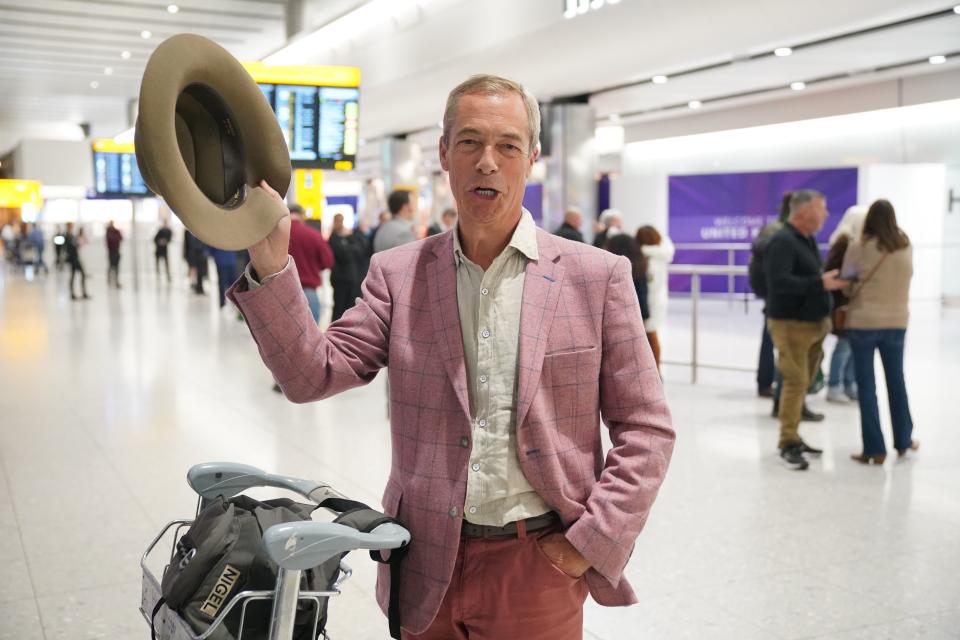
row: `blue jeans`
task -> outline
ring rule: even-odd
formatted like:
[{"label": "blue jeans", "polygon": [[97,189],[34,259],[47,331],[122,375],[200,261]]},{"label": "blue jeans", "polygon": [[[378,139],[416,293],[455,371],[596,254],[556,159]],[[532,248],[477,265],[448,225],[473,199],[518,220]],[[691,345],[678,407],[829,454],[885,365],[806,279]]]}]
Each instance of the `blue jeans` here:
[{"label": "blue jeans", "polygon": [[905,336],[905,329],[848,329],[846,333],[852,349],[858,387],[864,455],[881,455],[886,453],[884,437],[881,429],[874,370],[874,351],[879,350],[886,381],[895,448],[902,451],[910,448],[913,424],[910,413],[903,371],[903,360]]},{"label": "blue jeans", "polygon": [[318,324],[321,313],[321,304],[316,289],[308,288],[303,288],[311,312],[316,323]]},{"label": "blue jeans", "polygon": [[839,337],[831,357],[828,384],[829,387],[838,387],[842,385],[847,390],[851,390],[856,382],[854,361],[852,354],[849,338],[845,337]]}]

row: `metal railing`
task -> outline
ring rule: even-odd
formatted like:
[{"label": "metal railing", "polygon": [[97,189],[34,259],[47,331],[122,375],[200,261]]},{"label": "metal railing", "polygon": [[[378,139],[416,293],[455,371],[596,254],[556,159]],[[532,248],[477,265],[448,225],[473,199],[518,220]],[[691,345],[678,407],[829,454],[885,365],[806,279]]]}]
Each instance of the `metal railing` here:
[{"label": "metal railing", "polygon": [[[662,360],[663,364],[686,366],[691,367],[691,384],[697,383],[698,372],[699,368],[747,372],[753,372],[756,368],[710,363],[703,363],[699,362],[698,342],[699,306],[702,276],[728,276],[728,282],[737,276],[746,276],[749,268],[741,266],[672,264],[668,266],[668,274],[691,275],[691,288],[690,295],[692,307],[691,320],[691,358],[689,362],[669,360]],[[748,293],[744,298],[746,304]]]},{"label": "metal railing", "polygon": [[[749,252],[751,248],[751,243],[741,242],[743,243],[675,243],[675,249],[690,251],[716,252],[725,251],[727,256],[727,268],[732,269],[737,268],[736,257],[737,252]],[[748,275],[746,269],[742,272],[730,271],[712,275],[727,275],[727,297],[732,300],[736,295],[736,275]],[[819,244],[820,251],[828,251],[829,244]],[[749,296],[749,292],[744,292],[745,298]]]}]

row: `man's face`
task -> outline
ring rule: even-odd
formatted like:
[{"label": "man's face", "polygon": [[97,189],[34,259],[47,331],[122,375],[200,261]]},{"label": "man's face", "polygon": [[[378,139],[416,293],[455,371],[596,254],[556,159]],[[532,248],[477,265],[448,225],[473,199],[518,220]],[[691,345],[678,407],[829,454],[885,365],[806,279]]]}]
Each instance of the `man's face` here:
[{"label": "man's face", "polygon": [[522,98],[514,92],[502,95],[468,94],[460,98],[455,118],[446,142],[440,138],[440,159],[443,169],[448,171],[452,193],[457,203],[458,214],[468,226],[490,226],[505,225],[515,222],[521,209],[525,184],[537,154],[530,151],[527,114]]},{"label": "man's face", "polygon": [[817,233],[823,226],[829,214],[826,205],[825,199],[822,198],[813,200],[810,207],[810,214],[812,218],[812,222],[815,226],[813,234]]}]

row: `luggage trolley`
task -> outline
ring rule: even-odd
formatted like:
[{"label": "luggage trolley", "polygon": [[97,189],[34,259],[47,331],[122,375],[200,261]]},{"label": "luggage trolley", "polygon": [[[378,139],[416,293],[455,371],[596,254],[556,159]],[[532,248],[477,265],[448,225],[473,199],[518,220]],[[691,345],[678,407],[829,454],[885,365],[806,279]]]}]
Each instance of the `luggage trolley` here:
[{"label": "luggage trolley", "polygon": [[[215,633],[235,607],[242,607],[237,640],[242,640],[248,605],[254,601],[272,601],[268,640],[290,640],[293,636],[297,606],[302,600],[316,604],[312,638],[330,638],[318,628],[324,598],[340,595],[340,587],[352,574],[352,569],[341,560],[338,576],[328,591],[300,591],[301,571],[320,565],[334,556],[358,549],[375,550],[397,549],[410,543],[410,533],[403,527],[394,523],[383,523],[367,534],[337,523],[302,521],[274,525],[264,532],[262,543],[268,555],[278,566],[275,590],[249,590],[238,593],[224,606],[205,632],[199,635],[174,611],[162,606],[153,622],[162,640],[204,640]],[[318,504],[329,498],[345,498],[325,483],[266,473],[260,469],[239,463],[203,463],[190,468],[187,477],[188,483],[198,495],[197,514],[218,497],[227,499],[255,487],[272,487],[290,490]],[[194,520],[175,520],[168,523],[153,540],[141,558],[142,588],[140,612],[149,624],[156,604],[161,598],[160,582],[147,566],[147,562],[164,537],[173,529],[173,540],[168,560],[174,556],[177,541]],[[293,552],[286,549],[292,536],[302,541]]]}]

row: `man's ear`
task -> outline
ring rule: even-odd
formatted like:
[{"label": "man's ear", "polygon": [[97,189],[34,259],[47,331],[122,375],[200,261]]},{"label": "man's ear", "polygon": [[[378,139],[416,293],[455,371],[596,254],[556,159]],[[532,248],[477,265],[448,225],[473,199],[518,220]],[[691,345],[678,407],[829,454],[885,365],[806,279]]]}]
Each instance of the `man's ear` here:
[{"label": "man's ear", "polygon": [[448,164],[447,156],[448,150],[445,141],[444,136],[441,136],[439,140],[438,149],[438,153],[442,169],[445,171],[448,171]]},{"label": "man's ear", "polygon": [[532,152],[529,157],[528,167],[526,171],[526,177],[529,178],[531,174],[533,166],[539,157],[541,148],[539,141],[536,146]]}]

